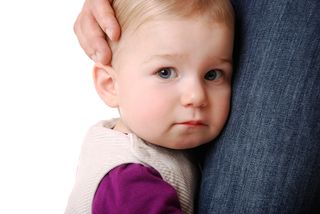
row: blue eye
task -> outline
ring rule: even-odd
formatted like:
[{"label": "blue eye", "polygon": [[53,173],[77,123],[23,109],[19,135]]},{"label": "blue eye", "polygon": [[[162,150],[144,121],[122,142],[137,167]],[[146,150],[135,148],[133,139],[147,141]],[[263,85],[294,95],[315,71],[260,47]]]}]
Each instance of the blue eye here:
[{"label": "blue eye", "polygon": [[222,75],[222,71],[220,70],[211,70],[207,72],[204,77],[206,80],[213,81],[219,79]]},{"label": "blue eye", "polygon": [[173,78],[177,77],[177,74],[175,70],[171,68],[163,68],[157,72],[157,74],[160,78],[167,79]]}]

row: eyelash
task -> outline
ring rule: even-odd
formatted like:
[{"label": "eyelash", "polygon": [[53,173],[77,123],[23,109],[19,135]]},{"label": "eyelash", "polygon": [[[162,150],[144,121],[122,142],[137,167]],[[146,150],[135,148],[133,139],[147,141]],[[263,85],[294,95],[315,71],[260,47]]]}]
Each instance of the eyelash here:
[{"label": "eyelash", "polygon": [[[177,71],[173,68],[167,67],[163,68],[162,68],[157,71],[156,74],[159,78],[164,79],[173,79],[177,77],[178,77]],[[219,79],[223,76],[223,71],[218,69],[211,69],[213,70],[209,70],[204,76],[204,79],[210,81],[215,81]],[[214,75],[213,77],[212,75],[213,73],[211,72],[215,72]]]},{"label": "eyelash", "polygon": [[[169,68],[163,68],[159,69],[156,73],[160,78],[165,79],[169,79],[176,78],[178,75],[176,71],[174,70],[176,69],[171,68],[167,67]],[[165,75],[165,74],[169,72],[169,74]],[[174,75],[174,76],[171,75],[175,74]]]},{"label": "eyelash", "polygon": [[[221,73],[223,73],[222,70],[216,69],[212,69],[214,70],[210,70],[205,74],[204,79],[208,80],[209,81],[214,81],[221,78],[223,74]],[[212,72],[212,71],[216,72],[214,78],[214,79],[211,78],[213,77],[208,75],[212,74]]]}]

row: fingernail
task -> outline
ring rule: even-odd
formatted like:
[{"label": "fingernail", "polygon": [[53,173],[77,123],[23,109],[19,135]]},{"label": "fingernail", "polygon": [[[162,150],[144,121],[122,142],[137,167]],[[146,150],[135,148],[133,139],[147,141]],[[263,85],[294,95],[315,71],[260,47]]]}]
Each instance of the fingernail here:
[{"label": "fingernail", "polygon": [[92,56],[93,57],[91,57],[93,61],[98,62],[102,62],[103,58],[102,60],[102,54],[99,52],[95,52],[94,56],[93,54]]},{"label": "fingernail", "polygon": [[102,54],[100,52],[96,52],[95,56],[96,54],[96,58],[97,62],[102,62],[103,58],[102,59]]},{"label": "fingernail", "polygon": [[97,62],[97,55],[95,54],[91,56],[91,59],[96,62]]},{"label": "fingernail", "polygon": [[113,42],[114,38],[114,34],[112,29],[108,27],[107,27],[105,31],[110,40],[112,40]]}]

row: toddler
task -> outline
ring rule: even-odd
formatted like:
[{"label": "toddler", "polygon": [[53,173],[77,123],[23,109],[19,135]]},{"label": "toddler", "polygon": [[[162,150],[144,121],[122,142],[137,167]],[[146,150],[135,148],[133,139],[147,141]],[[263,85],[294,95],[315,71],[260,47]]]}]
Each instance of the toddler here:
[{"label": "toddler", "polygon": [[233,12],[230,2],[225,0],[114,0],[113,6],[122,31],[121,39],[117,42],[109,41],[113,55],[111,63],[106,66],[98,63],[94,66],[93,75],[96,91],[107,105],[118,109],[120,118],[99,122],[90,129],[83,144],[78,167],[76,181],[65,213],[149,213],[193,213],[197,178],[196,164],[185,150],[208,143],[220,133],[228,117],[231,92],[232,58],[234,27]]}]

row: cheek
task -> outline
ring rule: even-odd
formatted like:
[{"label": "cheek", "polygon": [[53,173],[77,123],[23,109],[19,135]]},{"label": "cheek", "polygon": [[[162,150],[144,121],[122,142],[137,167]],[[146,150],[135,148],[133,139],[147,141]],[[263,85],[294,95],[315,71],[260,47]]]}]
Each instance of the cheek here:
[{"label": "cheek", "polygon": [[158,90],[155,90],[150,87],[147,90],[141,85],[134,87],[129,87],[127,91],[122,91],[121,97],[120,108],[120,112],[123,116],[132,121],[138,121],[142,122],[148,120],[158,121],[166,115],[171,111],[170,103],[173,103],[169,101],[170,97],[165,95],[165,94]]},{"label": "cheek", "polygon": [[163,96],[163,94],[156,91],[147,91],[149,92],[144,92],[143,96],[141,96],[140,101],[142,104],[143,109],[140,113],[148,118],[158,120],[160,119],[169,113],[169,109],[171,109],[170,104],[173,103],[168,100],[170,100],[169,96]]},{"label": "cheek", "polygon": [[220,91],[222,92],[215,96],[216,100],[215,98],[213,105],[214,113],[214,117],[216,124],[221,124],[218,126],[223,126],[227,119],[229,114],[230,108],[231,90],[232,89],[226,89],[222,91]]}]

